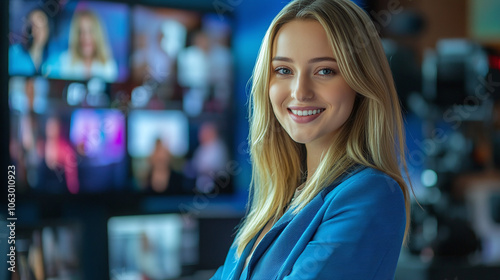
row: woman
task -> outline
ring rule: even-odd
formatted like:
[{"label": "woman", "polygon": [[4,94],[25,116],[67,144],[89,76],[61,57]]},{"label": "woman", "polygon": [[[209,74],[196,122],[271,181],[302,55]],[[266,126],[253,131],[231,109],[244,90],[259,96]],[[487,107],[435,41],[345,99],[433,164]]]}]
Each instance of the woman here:
[{"label": "woman", "polygon": [[405,167],[402,118],[399,103],[388,64],[374,25],[364,11],[348,0],[298,0],[290,3],[274,19],[264,38],[254,71],[251,98],[250,149],[253,167],[250,209],[240,228],[225,262],[212,279],[344,279],[348,280],[393,279],[401,245],[408,230],[410,205],[408,188],[400,171],[400,164]]},{"label": "woman", "polygon": [[171,171],[170,166],[172,158],[171,154],[169,150],[164,144],[160,137],[155,140],[155,146],[149,158],[150,169],[149,180],[148,184],[154,192],[162,192],[166,191],[169,186],[169,183],[171,175]]},{"label": "woman", "polygon": [[102,78],[108,82],[112,82],[116,80],[118,73],[117,66],[112,56],[101,24],[98,18],[93,12],[86,10],[82,10],[75,13],[71,22],[69,40],[69,47],[68,51],[62,54],[60,58],[60,77],[68,79],[87,79],[96,76]]},{"label": "woman", "polygon": [[[56,180],[60,183],[65,181],[68,191],[73,194],[79,193],[80,189],[80,184],[78,178],[78,160],[74,151],[69,142],[65,139],[62,126],[59,118],[54,117],[50,117],[47,121],[45,129],[46,138],[43,151],[44,161],[49,172],[45,173],[43,179],[39,180],[40,185],[48,188],[55,189],[57,186]],[[42,170],[45,166],[41,166]],[[59,190],[55,190],[57,193]]]},{"label": "woman", "polygon": [[50,34],[49,20],[47,14],[40,9],[34,9],[27,15],[28,23],[26,30],[27,32],[22,44],[14,44],[9,49],[9,75],[25,75],[29,76],[41,74],[42,65],[43,65],[47,58],[47,46]]}]

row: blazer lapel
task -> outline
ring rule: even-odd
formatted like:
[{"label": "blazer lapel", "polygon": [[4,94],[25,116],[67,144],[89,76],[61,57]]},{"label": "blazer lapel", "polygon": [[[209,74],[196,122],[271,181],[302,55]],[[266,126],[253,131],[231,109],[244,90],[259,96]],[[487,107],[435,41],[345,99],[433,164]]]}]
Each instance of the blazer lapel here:
[{"label": "blazer lapel", "polygon": [[237,263],[233,270],[229,276],[231,280],[239,280],[243,271],[245,262],[249,255],[251,250],[253,247],[255,243],[257,238],[260,234],[263,231],[261,230],[247,245],[246,247],[237,261]]},{"label": "blazer lapel", "polygon": [[[248,275],[250,275],[256,263],[272,243],[275,239],[286,227],[290,222],[294,216],[290,208],[276,223],[268,232],[260,242],[255,249],[248,264]],[[253,243],[252,246],[253,248]]]},{"label": "blazer lapel", "polygon": [[[350,177],[365,168],[356,164],[341,176],[333,183],[322,191],[296,215],[293,214],[293,209],[289,209],[277,222],[269,231],[260,242],[255,249],[248,264],[248,278],[251,278],[254,268],[263,255],[273,243],[277,237],[281,242],[276,246],[280,246],[280,250],[276,250],[276,254],[272,258],[284,262],[294,247],[294,246],[308,228],[320,209],[323,205],[325,195],[338,185]],[[244,251],[235,270],[235,275],[231,278],[234,280],[239,280],[245,261],[249,254],[262,230],[261,230],[247,246]],[[259,279],[274,279],[278,274],[282,274],[290,268],[283,266],[266,267],[265,272],[266,277],[259,274]],[[286,227],[292,222],[293,224],[293,230],[285,231]]]},{"label": "blazer lapel", "polygon": [[[251,263],[249,263],[249,274],[250,276],[258,261],[262,256],[270,247],[275,245],[279,247],[279,251],[275,247],[271,252],[273,260],[284,263],[295,246],[304,233],[311,224],[311,222],[323,204],[323,200],[321,196],[316,196],[308,205],[295,216],[292,213],[294,209],[289,209],[283,217],[283,220],[276,224],[276,228],[269,230],[269,237],[262,240],[262,246],[258,245],[252,257]],[[259,274],[259,280],[275,279],[275,278],[284,267],[273,265],[268,265],[263,263],[259,269],[263,274]],[[286,227],[290,224],[291,230],[287,230]]]}]

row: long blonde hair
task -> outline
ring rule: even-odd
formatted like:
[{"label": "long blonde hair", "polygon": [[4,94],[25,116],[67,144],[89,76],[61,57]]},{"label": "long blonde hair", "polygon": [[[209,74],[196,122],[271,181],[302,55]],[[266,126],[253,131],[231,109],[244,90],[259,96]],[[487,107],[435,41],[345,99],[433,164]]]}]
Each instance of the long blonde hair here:
[{"label": "long blonde hair", "polygon": [[320,164],[304,186],[303,190],[291,205],[296,214],[321,191],[354,165],[359,164],[380,170],[394,179],[399,185],[404,195],[406,210],[406,220],[405,241],[408,233],[410,221],[410,206],[409,189],[401,173],[400,164],[408,175],[404,154],[405,148],[403,122],[400,105],[390,69],[377,32],[373,23],[365,12],[349,0],[296,0],[288,4],[273,20],[264,37],[253,73],[250,100],[250,123],[249,144],[252,163],[252,179],[250,187],[250,206],[249,211],[236,236],[237,255],[239,256],[250,241],[269,220],[281,217],[297,186],[304,182],[306,169],[305,160],[305,146],[292,140],[275,117],[269,99],[269,85],[271,66],[272,45],[278,31],[284,24],[293,20],[316,20],[322,25],[326,32],[342,75],[351,88],[356,91],[357,95],[352,113],[340,130],[332,145],[323,153]]},{"label": "long blonde hair", "polygon": [[69,48],[73,64],[77,61],[83,60],[81,53],[79,35],[80,22],[83,18],[87,18],[91,21],[92,25],[92,32],[96,48],[94,58],[98,61],[104,64],[108,61],[110,57],[110,53],[104,31],[100,21],[97,15],[91,11],[87,10],[76,11],[73,17],[70,25],[69,44]]}]

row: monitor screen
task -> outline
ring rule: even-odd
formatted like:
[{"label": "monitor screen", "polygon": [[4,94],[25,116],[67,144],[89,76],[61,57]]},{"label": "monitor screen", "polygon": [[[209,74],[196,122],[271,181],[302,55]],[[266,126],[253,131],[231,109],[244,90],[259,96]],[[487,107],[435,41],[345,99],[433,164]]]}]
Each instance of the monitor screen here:
[{"label": "monitor screen", "polygon": [[173,279],[187,273],[190,267],[198,263],[198,228],[197,221],[190,216],[177,214],[161,214],[157,215],[149,215],[114,217],[108,220],[108,239],[110,279]]},{"label": "monitor screen", "polygon": [[129,8],[127,4],[117,3],[82,1],[62,1],[58,2],[50,1],[20,0],[10,2],[10,19],[9,74],[27,76],[38,75],[58,79],[85,80],[95,77],[107,82],[125,81],[129,75],[128,66],[129,44]]},{"label": "monitor screen", "polygon": [[93,192],[114,191],[122,189],[126,187],[127,173],[127,166],[125,144],[125,117],[120,110],[112,109],[78,109],[72,112],[69,130],[69,140],[71,148],[75,152],[80,192]]},{"label": "monitor screen", "polygon": [[64,223],[58,222],[30,228],[20,227],[16,230],[16,240],[17,274],[13,274],[13,279],[27,280],[32,279],[82,279],[81,248],[80,248],[82,240],[81,232],[81,228],[78,224],[72,223]]},{"label": "monitor screen", "polygon": [[[132,104],[138,107],[158,106],[158,102],[164,106],[180,107],[188,116],[195,117],[206,112],[224,112],[227,108],[232,94],[232,54],[230,47],[231,26],[229,19],[221,15],[181,10],[142,7],[137,5],[133,10],[133,50],[131,58],[133,88],[132,93]],[[181,101],[182,107],[177,101]]]},{"label": "monitor screen", "polygon": [[189,147],[189,126],[188,119],[182,111],[176,110],[136,110],[129,113],[128,130],[128,151],[131,157],[132,170],[133,176],[136,180],[136,188],[142,191],[160,193],[181,193],[189,191],[189,185],[186,190],[183,178],[183,167]]}]

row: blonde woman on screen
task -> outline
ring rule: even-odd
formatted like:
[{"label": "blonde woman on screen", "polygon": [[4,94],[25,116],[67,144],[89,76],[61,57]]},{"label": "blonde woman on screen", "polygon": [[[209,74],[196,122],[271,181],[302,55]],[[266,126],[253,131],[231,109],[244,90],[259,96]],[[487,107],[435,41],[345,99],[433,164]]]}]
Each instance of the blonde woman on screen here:
[{"label": "blonde woman on screen", "polygon": [[60,77],[67,79],[87,79],[93,77],[99,77],[108,82],[112,82],[116,80],[118,73],[117,65],[113,58],[101,23],[96,14],[91,11],[86,10],[76,11],[71,21],[69,37],[69,49],[60,56]]},{"label": "blonde woman on screen", "polygon": [[297,0],[289,3],[273,20],[263,40],[253,74],[250,108],[250,128],[249,143],[253,169],[249,210],[239,229],[225,262],[211,279],[331,279],[342,280],[393,279],[400,250],[409,227],[410,207],[409,189],[400,171],[405,166],[403,124],[399,102],[388,63],[377,32],[367,13],[349,0]]}]

